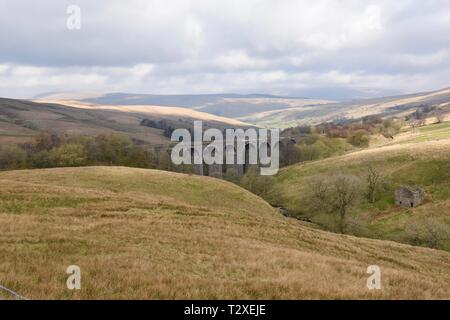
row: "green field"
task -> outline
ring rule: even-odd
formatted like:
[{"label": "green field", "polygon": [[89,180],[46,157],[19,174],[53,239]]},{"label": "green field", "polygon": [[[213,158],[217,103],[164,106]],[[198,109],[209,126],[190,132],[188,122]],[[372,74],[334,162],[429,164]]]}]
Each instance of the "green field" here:
[{"label": "green field", "polygon": [[411,131],[411,129],[406,129],[401,135],[397,137],[399,141],[394,141],[393,144],[404,143],[415,143],[429,141],[436,141],[445,139],[449,139],[450,135],[450,122],[445,122],[441,123],[428,125],[422,127],[416,128],[414,132]]},{"label": "green field", "polygon": [[[396,136],[393,142],[389,142],[384,145],[318,161],[303,163],[282,169],[277,177],[277,182],[268,200],[275,204],[285,207],[298,216],[309,219],[326,229],[335,230],[335,220],[332,215],[323,213],[313,214],[310,209],[311,181],[318,178],[325,179],[337,173],[359,177],[361,181],[361,195],[365,192],[364,185],[368,168],[372,167],[383,176],[383,182],[378,193],[377,201],[373,204],[363,200],[356,205],[349,214],[349,219],[359,225],[351,232],[362,236],[393,240],[403,242],[409,242],[407,232],[413,223],[421,223],[426,220],[433,219],[436,223],[450,226],[450,122],[422,127],[415,132],[408,131]],[[400,208],[394,205],[394,191],[401,186],[421,187],[425,189],[427,196],[424,204],[416,208]],[[450,239],[442,239],[438,247],[450,251]]]}]

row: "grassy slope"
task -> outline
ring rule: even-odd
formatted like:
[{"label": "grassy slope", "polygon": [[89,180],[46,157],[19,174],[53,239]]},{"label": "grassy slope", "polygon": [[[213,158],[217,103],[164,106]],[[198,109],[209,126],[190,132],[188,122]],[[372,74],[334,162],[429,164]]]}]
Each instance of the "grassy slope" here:
[{"label": "grassy slope", "polygon": [[259,114],[257,118],[242,118],[242,120],[268,126],[277,126],[285,128],[298,125],[307,124],[316,124],[344,118],[349,119],[358,119],[362,117],[371,115],[390,116],[402,116],[413,112],[422,104],[437,105],[448,104],[450,100],[450,89],[446,88],[438,91],[421,93],[411,95],[370,99],[359,100],[347,102],[300,106],[279,110],[266,111]]},{"label": "grassy slope", "polygon": [[120,112],[112,110],[90,110],[55,104],[35,103],[30,101],[22,100],[6,99],[0,98],[0,143],[11,142],[25,142],[31,140],[39,131],[46,130],[50,130],[63,135],[83,135],[118,134],[127,135],[131,137],[147,143],[160,144],[167,143],[168,139],[163,136],[162,130],[160,130],[139,125],[141,120],[145,118],[144,115],[131,112]]},{"label": "grassy slope", "polygon": [[28,141],[40,131],[45,130],[50,130],[63,135],[81,135],[118,134],[127,135],[148,144],[165,144],[170,140],[163,135],[163,130],[139,125],[143,119],[162,120],[168,120],[172,126],[183,128],[194,120],[202,120],[205,126],[219,128],[248,126],[239,121],[189,109],[152,106],[107,106],[86,104],[68,101],[42,101],[38,103],[24,100],[4,99],[0,98],[0,143],[11,142],[19,143]]},{"label": "grassy slope", "polygon": [[[0,172],[0,283],[30,298],[321,298],[450,298],[450,253],[403,245],[392,242],[354,238],[307,228],[295,220],[285,219],[261,199],[232,184],[211,178],[148,170],[113,167],[90,167]],[[366,290],[366,267],[377,263],[382,269],[383,289],[377,292]],[[67,290],[65,269],[73,263],[82,268],[82,290],[74,292]]]},{"label": "grassy slope", "polygon": [[283,110],[293,108],[302,108],[309,109],[306,107],[324,104],[333,103],[334,101],[325,100],[284,97],[265,95],[216,94],[196,95],[159,95],[120,93],[102,94],[92,94],[87,93],[83,94],[59,93],[40,97],[41,100],[66,101],[72,100],[85,104],[91,103],[101,105],[138,105],[176,107],[192,109],[213,115],[227,117],[237,119],[241,118],[252,120],[251,123],[257,123],[270,114],[271,111],[278,110]]},{"label": "grassy slope", "polygon": [[[381,199],[374,205],[364,204],[358,207],[354,215],[362,215],[369,220],[369,235],[375,237],[396,240],[400,240],[407,224],[411,219],[432,216],[450,225],[450,123],[443,123],[419,128],[416,133],[404,132],[386,145],[352,153],[319,161],[296,165],[283,169],[278,176],[275,195],[279,196],[277,203],[286,207],[292,211],[303,214],[307,214],[308,190],[308,180],[312,177],[322,175],[329,175],[340,172],[353,174],[364,177],[368,166],[374,167],[385,176],[387,183],[387,191],[383,193]],[[403,185],[420,186],[425,188],[427,195],[427,201],[423,206],[412,209],[399,208],[394,206],[394,189]],[[324,216],[317,216],[312,219],[322,224],[327,218]],[[450,251],[450,241],[443,246]]]},{"label": "grassy slope", "polygon": [[49,103],[56,103],[60,105],[89,110],[100,110],[124,112],[138,114],[149,117],[153,117],[157,119],[169,119],[176,120],[180,119],[189,120],[200,120],[214,123],[218,125],[241,126],[250,126],[250,124],[246,123],[230,118],[215,115],[208,113],[180,107],[172,107],[153,105],[101,105],[69,100],[37,100],[38,102]]}]

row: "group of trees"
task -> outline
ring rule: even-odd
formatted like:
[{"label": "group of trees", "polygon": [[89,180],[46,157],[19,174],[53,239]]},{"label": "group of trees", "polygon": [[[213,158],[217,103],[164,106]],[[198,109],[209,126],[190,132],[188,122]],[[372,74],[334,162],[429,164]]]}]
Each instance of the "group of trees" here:
[{"label": "group of trees", "polygon": [[406,116],[406,120],[408,121],[413,120],[424,120],[430,116],[431,115],[435,114],[438,109],[436,106],[432,106],[427,104],[420,104],[422,105],[418,105],[416,110],[412,113]]},{"label": "group of trees", "polygon": [[67,167],[91,165],[115,165],[135,167],[151,168],[156,166],[156,160],[151,152],[136,144],[129,137],[122,135],[99,135],[94,137],[84,136],[80,136],[62,137],[50,132],[41,132],[30,142],[19,144],[4,144],[0,146],[0,169],[46,168],[53,167]]},{"label": "group of trees", "polygon": [[356,132],[363,131],[370,135],[371,134],[382,134],[387,136],[394,134],[399,131],[404,124],[404,119],[396,118],[389,118],[383,119],[377,116],[367,116],[357,120],[338,120],[334,122],[328,122],[312,126],[304,125],[285,129],[282,134],[293,136],[303,136],[313,134],[320,134],[332,138],[349,138]]},{"label": "group of trees", "polygon": [[[378,170],[373,167],[368,167],[367,172],[362,176],[340,173],[328,176],[317,176],[310,180],[309,185],[309,209],[313,215],[320,213],[330,214],[337,226],[335,230],[343,234],[348,233],[349,229],[354,234],[364,234],[366,227],[367,217],[360,215],[357,217],[349,215],[356,206],[365,203],[373,204],[380,200],[382,192],[386,191],[386,179]],[[419,245],[434,248],[442,248],[450,239],[450,227],[445,223],[433,217],[421,217],[417,218],[412,218],[407,222],[403,231],[400,236],[402,241],[415,245]],[[327,228],[332,228],[332,225],[328,225]]]},{"label": "group of trees", "polygon": [[145,126],[157,129],[163,130],[163,135],[166,137],[171,138],[173,131],[177,128],[168,121],[163,119],[159,120],[143,119],[140,124],[141,126]]},{"label": "group of trees", "polygon": [[384,119],[374,116],[369,116],[356,121],[341,123],[325,123],[314,126],[299,126],[285,129],[280,136],[296,138],[297,142],[296,146],[291,148],[286,154],[282,155],[281,161],[282,165],[289,165],[300,162],[316,160],[334,155],[338,153],[347,151],[350,147],[365,148],[369,146],[371,136],[377,134],[393,139],[393,136],[398,133],[404,124],[404,120],[394,118]]},{"label": "group of trees", "polygon": [[364,201],[374,204],[379,199],[385,180],[381,173],[373,167],[368,167],[366,174],[362,177],[357,175],[339,173],[328,176],[318,176],[311,179],[309,186],[310,194],[309,198],[311,211],[315,213],[327,213],[332,214],[337,218],[338,226],[338,230],[341,234],[346,232],[346,221],[348,217],[348,213],[352,210],[354,206]]},{"label": "group of trees", "polygon": [[412,244],[413,245],[425,246],[436,249],[440,248],[442,244],[450,240],[450,227],[446,224],[440,221],[434,217],[428,217],[424,218],[415,218],[407,223],[404,238],[403,240]]},{"label": "group of trees", "polygon": [[[353,210],[356,205],[364,201],[370,203],[374,203],[379,200],[384,187],[385,179],[379,171],[370,166],[363,177],[357,175],[340,173],[329,175],[323,175],[317,176],[311,179],[308,184],[309,190],[308,197],[309,201],[308,210],[313,214],[322,213],[331,214],[337,222],[337,231],[343,234],[347,232],[347,223],[349,220],[348,214]],[[239,184],[250,191],[266,199],[271,199],[277,196],[273,187],[275,183],[275,178],[271,176],[260,176],[256,167],[250,167],[249,171],[245,174],[243,178],[234,182]]]},{"label": "group of trees", "polygon": [[[246,174],[240,179],[231,182],[237,182],[241,186],[255,194],[259,195],[263,198],[267,198],[272,190],[275,183],[275,178],[272,176],[263,176],[259,174],[259,169],[255,166],[250,166],[250,167]],[[225,178],[229,178],[227,175]]]},{"label": "group of trees", "polygon": [[426,104],[420,104],[414,112],[406,116],[405,120],[414,133],[418,127],[425,125],[428,118],[432,118],[434,117],[437,123],[442,123],[445,119],[446,112],[445,107],[433,106]]},{"label": "group of trees", "polygon": [[320,213],[329,213],[336,216],[338,224],[338,231],[343,234],[346,232],[346,219],[349,212],[356,203],[360,200],[361,196],[360,192],[362,182],[359,177],[352,175],[339,173],[331,176],[324,176],[316,177],[310,181],[310,208],[313,212]]},{"label": "group of trees", "polygon": [[[419,127],[425,125],[427,118],[434,117],[439,124],[445,120],[445,111],[441,107],[422,104],[417,106],[414,112],[404,117],[394,118],[382,118],[375,115],[371,116],[367,116],[357,120],[338,120],[313,126],[305,125],[285,129],[282,133],[282,136],[287,136],[294,137],[300,141],[306,137],[317,136],[324,136],[330,139],[344,139],[350,144],[356,147],[364,148],[369,146],[371,136],[378,134],[382,135],[387,138],[393,139],[405,124],[409,126],[414,131]],[[317,156],[318,148],[311,148],[306,152]],[[304,144],[310,146],[310,143]]]},{"label": "group of trees", "polygon": [[330,138],[320,134],[314,133],[297,137],[297,144],[287,147],[284,153],[280,151],[280,162],[282,166],[290,165],[301,162],[318,160],[330,157],[335,155],[344,153],[354,148],[346,139],[338,138]]},{"label": "group of trees", "polygon": [[282,155],[281,165],[289,165],[300,162],[315,160],[331,156],[343,150],[340,142],[344,140],[351,146],[359,148],[365,148],[369,146],[371,136],[379,134],[392,140],[405,124],[410,126],[414,132],[417,127],[424,125],[429,117],[434,116],[439,124],[445,120],[445,112],[440,107],[424,104],[418,106],[414,112],[405,117],[393,118],[382,118],[378,116],[367,116],[357,120],[339,120],[332,122],[323,123],[315,126],[309,125],[303,125],[284,129],[280,136],[295,138],[297,142],[296,146],[291,148],[287,153]]},{"label": "group of trees", "polygon": [[329,137],[338,137],[348,139],[349,142],[358,147],[364,147],[368,146],[370,135],[380,134],[388,138],[390,138],[399,131],[404,124],[404,120],[395,118],[382,119],[382,118],[375,116],[368,116],[359,120],[348,123],[328,123],[320,125],[316,128]]}]

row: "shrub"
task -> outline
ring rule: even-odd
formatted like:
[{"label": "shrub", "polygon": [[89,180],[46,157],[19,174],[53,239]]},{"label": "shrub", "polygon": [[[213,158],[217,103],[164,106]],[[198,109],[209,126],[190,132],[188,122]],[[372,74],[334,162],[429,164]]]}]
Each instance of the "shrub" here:
[{"label": "shrub", "polygon": [[320,147],[316,145],[307,145],[300,148],[301,150],[301,160],[304,161],[310,161],[320,159],[322,154]]},{"label": "shrub", "polygon": [[18,146],[13,144],[7,144],[0,147],[0,169],[17,169],[24,168],[26,165],[27,155],[25,151]]},{"label": "shrub", "polygon": [[267,196],[271,190],[275,182],[275,178],[272,176],[263,176],[259,174],[259,169],[255,166],[250,166],[248,171],[241,180],[241,186],[254,193],[262,197]]},{"label": "shrub", "polygon": [[370,137],[367,131],[363,130],[359,130],[355,132],[348,138],[348,142],[353,145],[357,147],[368,147],[369,145]]},{"label": "shrub", "polygon": [[54,165],[49,152],[45,150],[39,152],[30,154],[29,157],[29,165],[33,168],[48,168],[53,166]]},{"label": "shrub", "polygon": [[405,240],[409,242],[414,245],[420,245],[429,247],[434,248],[440,248],[445,242],[450,240],[450,227],[446,224],[441,222],[435,218],[426,218],[424,219],[414,219],[408,223],[405,229]]},{"label": "shrub", "polygon": [[56,167],[73,167],[85,165],[87,161],[87,156],[86,151],[83,145],[79,144],[74,144],[68,143],[70,144],[65,144],[51,150],[50,154],[50,158]]}]

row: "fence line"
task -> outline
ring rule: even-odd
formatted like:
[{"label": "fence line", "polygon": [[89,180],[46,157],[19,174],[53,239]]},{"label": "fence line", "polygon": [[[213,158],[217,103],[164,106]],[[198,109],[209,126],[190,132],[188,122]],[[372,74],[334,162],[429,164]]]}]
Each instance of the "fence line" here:
[{"label": "fence line", "polygon": [[5,291],[10,294],[22,300],[29,300],[26,297],[22,296],[19,294],[8,288],[4,287],[5,286],[0,285],[0,289]]}]

